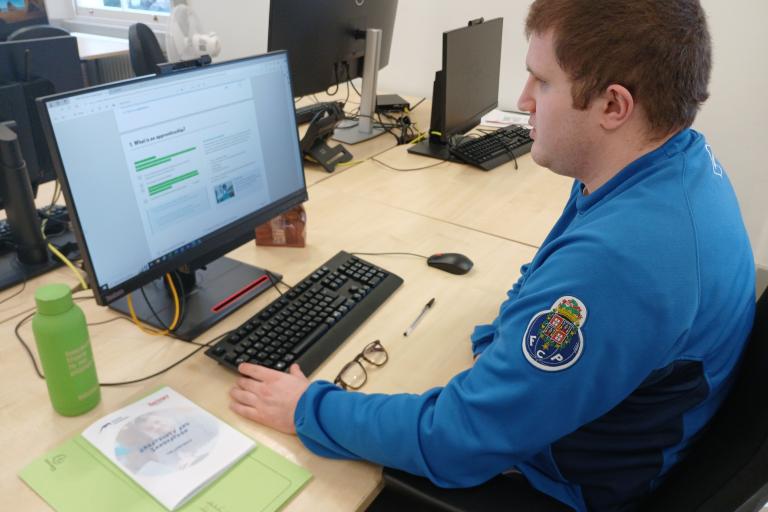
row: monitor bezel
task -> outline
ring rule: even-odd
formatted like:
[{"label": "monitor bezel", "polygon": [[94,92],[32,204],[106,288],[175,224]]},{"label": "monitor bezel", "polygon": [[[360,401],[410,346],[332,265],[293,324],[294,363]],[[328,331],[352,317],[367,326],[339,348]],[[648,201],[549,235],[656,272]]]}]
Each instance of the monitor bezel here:
[{"label": "monitor bezel", "polygon": [[[77,209],[64,168],[47,107],[48,103],[74,96],[96,92],[141,82],[160,80],[218,67],[282,56],[288,67],[288,56],[286,51],[277,51],[208,65],[201,68],[191,68],[165,75],[150,75],[38,98],[37,103],[53,165],[65,198],[76,239],[82,256],[85,269],[92,282],[90,283],[97,304],[106,305],[173,271],[185,266],[191,269],[201,268],[255,238],[255,228],[282,213],[308,200],[304,163],[299,144],[300,140],[295,119],[295,105],[292,100],[290,121],[296,134],[295,147],[300,163],[303,186],[298,190],[236,221],[211,232],[200,239],[201,243],[145,271],[111,287],[102,286],[98,281],[93,265],[89,247],[85,238]],[[290,98],[293,98],[292,80],[289,72]],[[116,230],[115,236],[120,236]]]}]

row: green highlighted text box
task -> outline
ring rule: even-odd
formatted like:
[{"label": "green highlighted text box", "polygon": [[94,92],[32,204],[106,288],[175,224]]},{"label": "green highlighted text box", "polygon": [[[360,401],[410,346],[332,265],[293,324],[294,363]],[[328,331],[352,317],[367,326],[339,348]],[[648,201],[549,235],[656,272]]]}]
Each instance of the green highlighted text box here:
[{"label": "green highlighted text box", "polygon": [[189,172],[159,183],[153,185],[148,188],[149,195],[152,196],[169,189],[175,184],[181,182],[199,175],[199,171],[195,170]]},{"label": "green highlighted text box", "polygon": [[137,172],[140,172],[146,169],[169,162],[173,158],[189,152],[194,151],[197,147],[192,147],[181,151],[160,157],[152,157],[144,159],[134,162],[135,167]]}]

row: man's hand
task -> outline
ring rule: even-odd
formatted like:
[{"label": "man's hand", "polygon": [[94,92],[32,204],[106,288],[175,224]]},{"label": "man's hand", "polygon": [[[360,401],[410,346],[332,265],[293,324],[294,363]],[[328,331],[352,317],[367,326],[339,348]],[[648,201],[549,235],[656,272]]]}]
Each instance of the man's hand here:
[{"label": "man's hand", "polygon": [[309,385],[309,381],[300,370],[299,366],[295,364],[290,367],[290,373],[285,373],[248,363],[239,364],[238,370],[244,377],[239,378],[230,391],[231,402],[229,407],[239,415],[285,433],[295,434],[294,415],[296,407],[301,396]]}]

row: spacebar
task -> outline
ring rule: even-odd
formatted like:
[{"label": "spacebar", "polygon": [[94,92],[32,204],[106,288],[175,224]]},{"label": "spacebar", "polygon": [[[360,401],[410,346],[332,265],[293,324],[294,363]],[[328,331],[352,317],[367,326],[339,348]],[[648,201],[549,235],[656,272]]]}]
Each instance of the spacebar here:
[{"label": "spacebar", "polygon": [[313,331],[300,343],[292,348],[291,351],[295,356],[301,353],[307,348],[314,343],[326,332],[330,329],[330,325],[324,322],[323,322]]}]

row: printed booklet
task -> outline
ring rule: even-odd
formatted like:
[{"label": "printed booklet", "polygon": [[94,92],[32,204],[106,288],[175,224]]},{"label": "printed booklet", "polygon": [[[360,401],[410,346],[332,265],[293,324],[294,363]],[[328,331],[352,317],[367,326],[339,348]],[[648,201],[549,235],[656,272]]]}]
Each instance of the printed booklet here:
[{"label": "printed booklet", "polygon": [[254,441],[209,413],[169,387],[165,387],[144,398],[104,417],[87,428],[82,436],[132,479],[169,510],[175,510],[255,448]]}]

